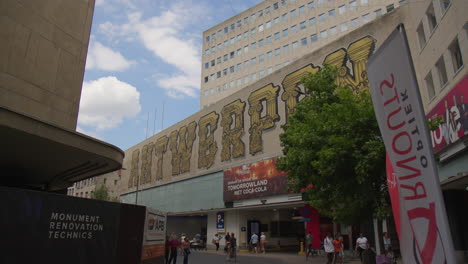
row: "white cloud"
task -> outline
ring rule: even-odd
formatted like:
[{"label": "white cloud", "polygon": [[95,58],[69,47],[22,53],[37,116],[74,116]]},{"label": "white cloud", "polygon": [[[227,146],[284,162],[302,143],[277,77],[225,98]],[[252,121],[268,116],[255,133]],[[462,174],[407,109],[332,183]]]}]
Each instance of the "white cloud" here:
[{"label": "white cloud", "polygon": [[113,50],[103,45],[99,42],[96,41],[91,43],[88,53],[87,57],[86,68],[88,70],[93,69],[97,69],[107,71],[123,71],[129,68],[135,62],[127,60],[121,53]]},{"label": "white cloud", "polygon": [[200,46],[195,39],[187,34],[184,38],[183,33],[193,25],[192,17],[199,17],[204,12],[203,7],[183,4],[175,4],[169,10],[165,11],[160,16],[154,16],[144,20],[141,13],[135,12],[128,15],[128,23],[119,26],[115,25],[110,22],[105,22],[99,26],[101,32],[111,37],[135,34],[137,39],[142,43],[144,47],[150,51],[157,57],[166,63],[174,67],[179,71],[169,76],[166,75],[156,81],[158,86],[164,89],[169,96],[177,98],[187,96],[196,97],[200,88],[201,63]]},{"label": "white cloud", "polygon": [[91,127],[99,131],[114,128],[121,124],[124,119],[134,117],[140,112],[141,108],[139,99],[141,95],[134,86],[119,80],[113,76],[109,76],[88,82],[84,82],[82,91],[78,121],[78,125],[83,126]]}]

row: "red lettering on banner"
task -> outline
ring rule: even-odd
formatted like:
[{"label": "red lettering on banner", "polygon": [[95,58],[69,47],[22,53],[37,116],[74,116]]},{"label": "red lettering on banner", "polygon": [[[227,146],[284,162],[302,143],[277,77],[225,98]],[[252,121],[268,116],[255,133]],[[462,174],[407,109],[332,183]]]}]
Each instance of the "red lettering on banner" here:
[{"label": "red lettering on banner", "polygon": [[398,166],[396,167],[404,168],[408,170],[412,171],[415,173],[408,175],[399,177],[399,180],[405,180],[413,178],[421,175],[421,171],[411,166],[406,165],[406,163],[416,160],[416,156],[413,156],[409,158],[404,160],[397,161],[396,165]]},{"label": "red lettering on banner", "polygon": [[[415,200],[425,198],[427,197],[426,190],[424,184],[421,182],[417,182],[414,186],[401,184],[401,188],[404,188],[413,191],[414,196],[405,196],[404,199],[407,200]],[[420,194],[419,195],[418,190],[422,190],[422,193]]]},{"label": "red lettering on banner", "polygon": [[420,256],[423,264],[428,264],[432,263],[432,262],[437,244],[437,234],[438,234],[436,217],[435,210],[435,205],[433,202],[429,204],[429,208],[416,208],[408,211],[408,216],[410,221],[419,218],[424,218],[428,220],[428,226],[427,235],[422,252],[417,237],[414,233],[414,228],[413,231],[413,235],[416,240],[417,245]]},{"label": "red lettering on banner", "polygon": [[406,121],[402,121],[402,122],[396,125],[394,125],[390,124],[391,117],[394,115],[399,114],[397,113],[401,112],[401,107],[399,107],[399,108],[391,113],[390,114],[387,119],[387,126],[392,130],[396,130],[402,127],[406,124]]},{"label": "red lettering on banner", "polygon": [[[412,147],[412,143],[410,135],[406,131],[402,131],[395,136],[392,141],[392,148],[397,154],[404,155],[409,153],[410,152],[411,152]],[[396,145],[396,141],[402,136],[406,136],[408,139],[409,143],[407,149],[402,150],[398,149]]]}]

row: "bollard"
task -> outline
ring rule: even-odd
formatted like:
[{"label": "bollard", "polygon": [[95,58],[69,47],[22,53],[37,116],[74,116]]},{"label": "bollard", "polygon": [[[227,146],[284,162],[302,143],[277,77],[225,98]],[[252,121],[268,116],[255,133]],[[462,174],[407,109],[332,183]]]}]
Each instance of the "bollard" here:
[{"label": "bollard", "polygon": [[298,254],[302,256],[306,255],[305,254],[304,248],[304,244],[301,240],[300,245],[300,252]]}]

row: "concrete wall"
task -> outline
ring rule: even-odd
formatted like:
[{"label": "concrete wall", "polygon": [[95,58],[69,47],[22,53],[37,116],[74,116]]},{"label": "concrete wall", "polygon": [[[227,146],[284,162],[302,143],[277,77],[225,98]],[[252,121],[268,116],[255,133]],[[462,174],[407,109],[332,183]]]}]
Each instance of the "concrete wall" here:
[{"label": "concrete wall", "polygon": [[95,0],[65,0],[61,1],[49,0],[1,0],[0,6],[0,105],[41,120],[74,130],[76,126],[82,84]]}]

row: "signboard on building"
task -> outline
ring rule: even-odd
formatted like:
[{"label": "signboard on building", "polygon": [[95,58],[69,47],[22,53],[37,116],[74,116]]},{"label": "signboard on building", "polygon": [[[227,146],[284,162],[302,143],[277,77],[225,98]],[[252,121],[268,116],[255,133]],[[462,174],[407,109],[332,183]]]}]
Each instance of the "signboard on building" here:
[{"label": "signboard on building", "polygon": [[225,221],[224,212],[218,212],[216,215],[217,220],[216,221],[216,226],[217,232],[221,232],[221,233],[225,232]]},{"label": "signboard on building", "polygon": [[429,134],[417,83],[403,26],[399,26],[382,45],[375,55],[370,58],[367,66],[373,102],[377,119],[389,158],[389,165],[393,171],[392,175],[387,175],[389,182],[389,188],[397,192],[399,196],[392,196],[392,204],[398,202],[400,207],[394,207],[400,215],[400,244],[404,263],[455,263],[453,247],[444,204],[441,192]]},{"label": "signboard on building", "polygon": [[468,76],[466,76],[425,116],[429,119],[434,120],[439,116],[442,117],[442,124],[435,130],[431,132],[431,139],[435,154],[439,152],[445,148],[461,139],[468,134]]},{"label": "signboard on building", "polygon": [[257,198],[287,193],[287,173],[278,171],[276,168],[276,158],[271,158],[266,160],[261,161],[232,168],[224,171],[224,201],[231,201],[245,199]]},{"label": "signboard on building", "polygon": [[142,259],[141,263],[162,264],[164,263],[165,250],[166,228],[166,214],[157,210],[150,208],[146,208],[146,216],[144,238],[143,244]]}]

